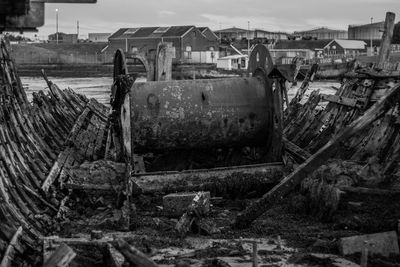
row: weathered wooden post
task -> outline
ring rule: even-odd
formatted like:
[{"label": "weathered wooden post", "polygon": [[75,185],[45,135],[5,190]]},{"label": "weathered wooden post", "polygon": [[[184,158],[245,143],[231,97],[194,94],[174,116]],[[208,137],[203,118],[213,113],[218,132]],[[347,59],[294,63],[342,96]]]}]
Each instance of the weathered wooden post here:
[{"label": "weathered wooden post", "polygon": [[393,36],[395,18],[395,14],[391,12],[387,12],[386,14],[386,18],[384,26],[384,30],[381,43],[379,55],[377,65],[377,67],[382,69],[384,68],[384,64],[388,61],[390,57],[391,43]]},{"label": "weathered wooden post", "polygon": [[172,60],[174,52],[174,48],[171,43],[167,43],[163,42],[164,43],[159,43],[157,49],[155,65],[155,80],[158,81],[168,81],[172,80]]}]

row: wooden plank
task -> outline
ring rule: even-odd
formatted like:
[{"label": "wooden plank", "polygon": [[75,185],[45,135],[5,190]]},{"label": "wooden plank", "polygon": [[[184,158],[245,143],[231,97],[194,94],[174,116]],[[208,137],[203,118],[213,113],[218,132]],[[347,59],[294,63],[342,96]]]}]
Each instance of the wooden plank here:
[{"label": "wooden plank", "polygon": [[323,100],[351,107],[355,107],[360,108],[362,107],[363,102],[358,99],[351,98],[334,95],[325,94],[321,94],[321,100]]},{"label": "wooden plank", "polygon": [[45,263],[44,262],[43,267],[65,267],[69,266],[69,263],[75,258],[76,254],[73,250],[73,249],[68,246],[65,244],[61,244]]},{"label": "wooden plank", "polygon": [[50,187],[58,177],[67,159],[74,151],[72,148],[66,148],[65,150],[60,153],[57,159],[57,160],[53,165],[46,179],[43,183],[41,187],[43,191],[47,192],[48,191]]},{"label": "wooden plank", "polygon": [[311,157],[311,154],[303,149],[299,147],[295,144],[285,138],[283,138],[283,140],[285,148],[286,151],[291,154],[298,163],[302,163],[306,161],[307,159]]},{"label": "wooden plank", "polygon": [[238,182],[237,179],[241,177],[251,176],[253,179],[249,180],[249,185],[252,183],[260,185],[272,184],[276,183],[281,179],[283,164],[281,163],[270,163],[268,164],[261,164],[210,169],[190,170],[179,172],[175,171],[165,172],[141,173],[137,174],[132,172],[130,180],[141,192],[150,194],[163,192],[165,193],[187,191],[208,191],[210,186],[213,189],[214,185],[220,185],[224,184],[232,186]]},{"label": "wooden plank", "polygon": [[137,249],[130,245],[125,241],[122,239],[117,239],[117,240],[113,242],[113,246],[115,247],[123,254],[127,261],[136,266],[141,267],[155,267],[159,266],[156,263],[143,253]]},{"label": "wooden plank", "polygon": [[0,264],[0,267],[8,267],[13,266],[13,261],[15,254],[15,247],[16,247],[20,237],[22,234],[23,230],[22,226],[20,226],[12,238],[5,252],[2,260]]},{"label": "wooden plank", "polygon": [[387,95],[374,105],[361,117],[356,120],[348,127],[331,139],[325,146],[320,149],[305,162],[300,166],[260,199],[250,206],[241,214],[236,218],[235,226],[239,228],[244,228],[249,226],[251,222],[258,218],[260,216],[274,204],[277,200],[281,199],[298,185],[310,174],[327,161],[337,150],[341,143],[347,140],[355,134],[360,132],[367,128],[375,121],[380,118],[391,108],[398,103],[400,96],[400,86],[398,85],[388,91]]},{"label": "wooden plank", "polygon": [[361,194],[366,195],[385,196],[396,196],[400,195],[400,190],[396,190],[390,189],[391,190],[385,189],[372,188],[358,187],[339,187],[340,190],[346,192],[346,193]]}]

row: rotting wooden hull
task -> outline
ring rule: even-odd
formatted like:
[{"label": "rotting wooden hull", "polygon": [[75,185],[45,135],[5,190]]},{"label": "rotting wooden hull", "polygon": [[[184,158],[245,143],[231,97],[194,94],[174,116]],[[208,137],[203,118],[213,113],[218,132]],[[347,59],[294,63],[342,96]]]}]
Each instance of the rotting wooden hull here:
[{"label": "rotting wooden hull", "polygon": [[7,44],[1,38],[0,49],[0,102],[0,208],[0,267],[30,265],[34,263],[38,252],[39,240],[51,225],[51,217],[57,214],[57,207],[53,204],[46,201],[46,194],[52,183],[62,175],[63,167],[75,164],[80,164],[85,158],[96,159],[104,152],[103,146],[107,121],[107,109],[95,101],[90,101],[86,98],[76,94],[70,89],[63,91],[49,81],[50,92],[46,94],[42,92],[33,95],[33,102],[29,103],[13,62],[9,55]]}]

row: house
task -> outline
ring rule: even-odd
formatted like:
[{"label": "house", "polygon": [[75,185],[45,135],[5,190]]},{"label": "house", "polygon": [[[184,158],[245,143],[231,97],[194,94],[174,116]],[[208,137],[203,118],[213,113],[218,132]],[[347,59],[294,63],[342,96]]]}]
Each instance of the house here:
[{"label": "house", "polygon": [[216,63],[219,56],[218,47],[219,43],[217,38],[211,34],[209,29],[201,28],[202,30],[194,26],[169,26],[165,27],[152,27],[124,28],[120,29],[109,37],[109,44],[107,50],[113,52],[118,49],[122,49],[127,52],[138,52],[142,53],[146,56],[156,53],[157,45],[161,42],[171,42],[175,51],[175,57],[172,62],[187,63]]},{"label": "house", "polygon": [[50,43],[63,43],[76,44],[78,41],[78,35],[76,34],[68,34],[60,32],[52,34],[51,33],[48,37],[49,44]]},{"label": "house", "polygon": [[108,39],[111,35],[111,33],[89,33],[88,36],[89,41],[94,42],[108,42]]},{"label": "house", "polygon": [[366,45],[367,45],[364,41],[356,40],[344,40],[336,39],[334,40],[333,40],[324,47],[325,54],[329,56],[330,55],[344,55],[345,57],[350,56],[357,56],[364,52],[366,52]]},{"label": "house", "polygon": [[306,60],[310,60],[336,57],[352,57],[360,55],[362,53],[366,52],[366,44],[364,41],[354,40],[332,39],[334,40],[293,40],[279,41],[269,50],[276,63],[286,64],[290,64],[295,57],[300,57]]},{"label": "house", "polygon": [[248,30],[234,27],[232,28],[224,29],[213,32],[221,39],[226,39],[234,41],[245,39],[248,40],[278,40],[287,39],[288,35],[287,33],[281,32],[277,32],[269,31],[258,29]]},{"label": "house", "polygon": [[271,47],[270,51],[272,55],[276,62],[280,61],[287,62],[291,61],[294,57],[301,57],[307,60],[311,60],[317,57],[321,57],[324,52],[325,46],[329,44],[332,40],[281,40]]},{"label": "house", "polygon": [[206,27],[198,27],[199,31],[210,40],[214,41],[218,41],[219,39],[219,38],[210,28]]},{"label": "house", "polygon": [[303,39],[314,39],[322,40],[343,39],[347,39],[348,37],[348,32],[344,30],[340,30],[332,29],[325,27],[322,27],[313,29],[309,30],[303,31],[298,31],[294,32],[294,35]]},{"label": "house", "polygon": [[246,55],[232,55],[230,56],[222,57],[217,60],[217,68],[228,70],[246,70],[248,66],[248,56]]}]

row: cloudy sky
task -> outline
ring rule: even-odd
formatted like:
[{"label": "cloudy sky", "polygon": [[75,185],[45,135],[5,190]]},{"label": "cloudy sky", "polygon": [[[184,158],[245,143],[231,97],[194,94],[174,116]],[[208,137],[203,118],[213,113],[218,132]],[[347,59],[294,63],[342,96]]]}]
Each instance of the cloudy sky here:
[{"label": "cloudy sky", "polygon": [[347,24],[358,24],[369,23],[372,16],[375,21],[383,21],[387,11],[400,12],[400,0],[268,0],[143,0],[98,0],[98,4],[46,4],[46,19],[45,26],[40,29],[38,36],[45,36],[55,31],[55,9],[59,9],[59,31],[71,33],[76,33],[76,21],[80,20],[80,34],[84,35],[90,32],[113,32],[122,27],[152,26],[183,25],[207,26],[215,30],[234,26],[243,28],[247,28],[247,22],[250,21],[250,27],[276,31],[287,31],[304,30],[316,27],[325,26],[338,29],[347,29]]}]

